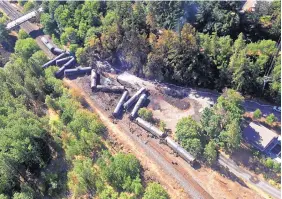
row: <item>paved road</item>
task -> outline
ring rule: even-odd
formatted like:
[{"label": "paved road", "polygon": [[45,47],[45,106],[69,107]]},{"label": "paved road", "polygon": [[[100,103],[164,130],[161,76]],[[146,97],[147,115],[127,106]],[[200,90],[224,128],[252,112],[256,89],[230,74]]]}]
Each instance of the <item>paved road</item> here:
[{"label": "paved road", "polygon": [[248,171],[241,167],[237,166],[235,162],[230,159],[228,159],[225,157],[221,155],[219,155],[219,157],[218,162],[223,166],[228,168],[229,170],[230,171],[238,177],[257,187],[262,190],[269,195],[274,198],[280,199],[281,195],[281,194],[280,190],[275,188],[265,181],[261,180],[259,180],[255,181],[251,180],[252,176],[251,172]]},{"label": "paved road", "polygon": [[[21,28],[33,38],[35,39],[38,45],[44,52],[49,58],[53,58],[54,56],[48,49],[41,41],[40,38],[45,35],[42,30],[36,25],[31,23],[28,20],[20,25]],[[12,20],[13,20],[23,15],[22,14],[14,5],[13,5],[6,1],[0,1],[0,10],[1,10]],[[47,35],[44,36],[48,37],[47,36]]]},{"label": "paved road", "polygon": [[[251,100],[245,100],[242,105],[247,112],[252,112],[256,110],[256,109],[260,109],[264,117],[272,113],[277,117],[279,122],[281,122],[281,114],[278,112],[273,110],[273,106],[275,105],[265,104],[255,101]],[[182,89],[184,89],[187,93],[187,95],[193,94],[197,98],[209,98],[209,102],[210,101],[215,103],[220,95],[220,93],[206,91],[202,91],[194,89],[175,85],[166,83],[161,83],[161,85],[165,85],[171,87],[176,87]]]}]

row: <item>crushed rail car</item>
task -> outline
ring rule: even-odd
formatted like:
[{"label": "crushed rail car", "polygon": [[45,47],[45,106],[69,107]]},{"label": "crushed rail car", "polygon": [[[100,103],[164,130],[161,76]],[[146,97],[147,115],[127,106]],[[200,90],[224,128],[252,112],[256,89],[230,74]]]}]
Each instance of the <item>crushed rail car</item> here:
[{"label": "crushed rail car", "polygon": [[123,105],[126,100],[128,96],[128,91],[124,91],[121,98],[120,99],[112,114],[114,117],[117,117],[119,114]]},{"label": "crushed rail car", "polygon": [[147,98],[147,96],[144,92],[139,98],[132,111],[129,116],[129,117],[131,120],[135,118],[137,114],[139,109],[143,104],[146,100]]},{"label": "crushed rail car", "polygon": [[127,111],[138,99],[141,94],[147,90],[145,89],[147,88],[143,87],[137,91],[126,103],[125,101],[124,107]]}]

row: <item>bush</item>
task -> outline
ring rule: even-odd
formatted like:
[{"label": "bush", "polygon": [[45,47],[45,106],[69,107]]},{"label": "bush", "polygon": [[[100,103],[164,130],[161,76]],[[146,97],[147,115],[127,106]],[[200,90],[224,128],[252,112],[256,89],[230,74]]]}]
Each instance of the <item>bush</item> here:
[{"label": "bush", "polygon": [[277,162],[274,162],[273,167],[274,172],[279,173],[281,172],[281,164]]},{"label": "bush", "polygon": [[256,109],[253,114],[253,118],[255,119],[259,119],[260,118],[262,113],[261,113],[260,109]]},{"label": "bush", "polygon": [[169,197],[167,193],[161,185],[156,183],[149,183],[146,189],[144,194],[143,199],[168,199]]},{"label": "bush", "polygon": [[277,122],[277,119],[273,113],[269,115],[266,117],[266,122],[268,125],[272,125],[276,120]]},{"label": "bush", "polygon": [[139,117],[140,117],[145,120],[149,122],[153,122],[153,115],[152,111],[145,108],[140,108],[138,112]]},{"label": "bush", "polygon": [[166,130],[166,124],[162,121],[160,121],[159,125],[159,129],[163,132],[167,131]]},{"label": "bush", "polygon": [[274,164],[273,160],[271,158],[267,158],[264,163],[264,164],[267,168],[272,169]]}]

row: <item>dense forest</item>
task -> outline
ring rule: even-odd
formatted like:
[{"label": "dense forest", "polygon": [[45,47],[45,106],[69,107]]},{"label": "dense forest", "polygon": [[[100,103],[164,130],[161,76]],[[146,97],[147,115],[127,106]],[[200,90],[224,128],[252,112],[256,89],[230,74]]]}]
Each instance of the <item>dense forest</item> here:
[{"label": "dense forest", "polygon": [[221,91],[224,87],[232,88],[242,93],[256,97],[263,97],[272,102],[280,103],[280,69],[281,59],[278,55],[280,42],[280,12],[281,1],[257,2],[255,11],[240,12],[244,2],[235,1],[205,2],[174,1],[158,2],[99,2],[51,1],[43,3],[45,13],[41,15],[41,22],[44,26],[44,32],[53,36],[53,40],[75,53],[80,63],[86,65],[93,65],[96,58],[107,60],[115,66],[121,68],[129,69],[138,76],[190,86],[214,89]]},{"label": "dense forest", "polygon": [[141,179],[141,172],[142,168],[139,161],[132,154],[112,153],[108,148],[109,144],[103,137],[107,130],[96,114],[89,111],[82,106],[81,99],[74,91],[66,88],[61,80],[55,78],[53,74],[59,68],[51,67],[44,71],[40,66],[48,60],[44,53],[40,50],[35,41],[20,30],[15,47],[15,52],[10,56],[9,61],[0,71],[0,136],[0,199],[64,198],[68,197],[79,198],[88,198],[97,197],[101,199],[127,199],[142,198],[147,199],[160,198],[167,199],[168,195],[160,184],[153,182],[146,184]]}]

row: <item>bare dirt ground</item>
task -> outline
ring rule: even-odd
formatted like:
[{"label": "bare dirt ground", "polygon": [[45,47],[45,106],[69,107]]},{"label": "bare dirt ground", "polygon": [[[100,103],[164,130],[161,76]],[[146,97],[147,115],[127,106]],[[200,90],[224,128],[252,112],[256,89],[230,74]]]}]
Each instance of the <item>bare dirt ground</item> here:
[{"label": "bare dirt ground", "polygon": [[[135,124],[129,121],[125,113],[120,120],[116,120],[114,124],[110,116],[120,96],[119,94],[97,93],[92,93],[89,84],[89,77],[85,76],[71,81],[66,79],[63,80],[68,86],[79,90],[89,105],[100,117],[103,122],[109,129],[109,139],[114,140],[114,144],[118,145],[123,151],[133,153],[140,160],[144,170],[144,177],[146,181],[155,180],[160,182],[167,190],[171,198],[229,198],[263,198],[246,186],[242,186],[237,182],[221,176],[219,173],[209,168],[199,168],[195,170],[186,162],[180,158],[176,158],[172,151],[165,144],[159,144],[159,141],[150,137],[144,130]],[[132,79],[130,82],[132,84],[128,90],[131,92],[135,91],[134,86],[145,86],[150,89],[150,105],[154,112],[155,117],[162,116],[162,120],[176,120],[175,115],[187,116],[195,114],[195,109],[193,112],[193,99],[189,101],[189,108],[186,110],[180,110],[161,98],[154,98],[157,96],[161,97],[162,95],[157,93],[153,84],[147,86],[144,82],[135,83]],[[173,130],[174,121],[169,124]],[[175,111],[174,116],[168,117],[173,111]],[[166,116],[163,116],[163,111],[166,111]],[[118,82],[123,84],[126,82],[121,82],[119,78]],[[196,106],[201,107],[198,101]]]}]

